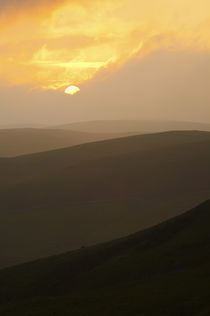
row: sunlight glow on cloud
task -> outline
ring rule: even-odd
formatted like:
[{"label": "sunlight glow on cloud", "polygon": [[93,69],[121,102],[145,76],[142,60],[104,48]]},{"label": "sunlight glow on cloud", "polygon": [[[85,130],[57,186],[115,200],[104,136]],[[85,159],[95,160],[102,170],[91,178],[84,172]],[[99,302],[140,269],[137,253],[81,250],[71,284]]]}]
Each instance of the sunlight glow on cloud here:
[{"label": "sunlight glow on cloud", "polygon": [[145,1],[131,0],[112,1],[108,0],[78,0],[68,1],[44,0],[30,1],[22,0],[16,1],[0,1],[0,82],[5,84],[14,85],[28,84],[36,88],[47,89],[61,89],[72,84],[78,85],[92,78],[99,70],[112,68],[117,65],[118,67],[134,56],[142,57],[153,51],[160,49],[177,50],[188,48],[206,51],[210,50],[210,5],[209,0],[179,0],[175,1],[169,0],[149,0]]}]

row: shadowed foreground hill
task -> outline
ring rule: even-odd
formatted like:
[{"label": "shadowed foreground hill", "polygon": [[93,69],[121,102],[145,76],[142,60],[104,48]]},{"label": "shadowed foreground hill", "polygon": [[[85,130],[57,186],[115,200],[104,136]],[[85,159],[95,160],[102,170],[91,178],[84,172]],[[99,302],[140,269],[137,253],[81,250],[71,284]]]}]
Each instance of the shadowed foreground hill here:
[{"label": "shadowed foreground hill", "polygon": [[196,208],[184,214],[152,228],[112,242],[68,253],[0,271],[0,314],[6,316],[15,315],[20,316],[31,315],[41,316],[60,315],[100,315],[104,316],[113,315],[142,315],[155,316],[159,315],[182,316],[188,315],[205,316],[209,315],[210,309],[210,303],[209,299],[210,293],[210,232],[209,228],[210,216],[210,201],[207,201]]},{"label": "shadowed foreground hill", "polygon": [[0,157],[9,157],[27,154],[46,151],[72,146],[80,144],[114,138],[121,137],[129,136],[129,133],[92,133],[76,131],[58,129],[28,128],[18,128],[14,129],[0,129]]},{"label": "shadowed foreground hill", "polygon": [[210,133],[204,132],[171,132],[165,133],[136,136],[82,145],[53,151],[7,159],[0,159],[0,199],[1,203],[0,214],[0,266],[4,266],[64,252],[73,249],[121,237],[153,225],[178,214],[209,198],[210,186]]}]

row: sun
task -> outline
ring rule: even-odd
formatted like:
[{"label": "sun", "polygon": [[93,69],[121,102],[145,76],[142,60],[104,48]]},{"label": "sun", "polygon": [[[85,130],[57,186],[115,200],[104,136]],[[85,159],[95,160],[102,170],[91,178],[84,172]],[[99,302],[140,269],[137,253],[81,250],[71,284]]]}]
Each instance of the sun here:
[{"label": "sun", "polygon": [[65,89],[65,93],[71,95],[73,95],[80,91],[80,88],[76,86],[72,85],[73,86],[70,86]]}]

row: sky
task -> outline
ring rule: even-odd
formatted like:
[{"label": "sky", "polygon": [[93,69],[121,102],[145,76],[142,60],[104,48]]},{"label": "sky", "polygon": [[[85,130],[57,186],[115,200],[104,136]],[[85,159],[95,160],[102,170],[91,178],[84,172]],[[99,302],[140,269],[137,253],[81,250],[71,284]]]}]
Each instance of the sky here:
[{"label": "sky", "polygon": [[[109,0],[0,0],[0,125],[19,124],[52,124],[95,119],[162,119],[210,122],[210,0]],[[72,84],[80,87],[80,92],[72,96],[64,94],[65,89]]]}]

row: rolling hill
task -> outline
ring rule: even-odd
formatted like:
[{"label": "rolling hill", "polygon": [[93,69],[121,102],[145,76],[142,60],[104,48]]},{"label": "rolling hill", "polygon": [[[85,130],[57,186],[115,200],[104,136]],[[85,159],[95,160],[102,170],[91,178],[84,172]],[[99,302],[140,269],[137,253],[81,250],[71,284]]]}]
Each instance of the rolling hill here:
[{"label": "rolling hill", "polygon": [[79,316],[84,315],[100,315],[105,316],[109,315],[130,316],[138,315],[157,316],[184,316],[188,315],[195,316],[208,316],[210,311],[209,291],[210,275],[210,232],[209,228],[210,216],[210,201],[206,201],[197,207],[186,213],[162,223],[154,227],[115,241],[71,252],[7,269],[0,271],[0,314],[6,316],[15,315],[19,316],[34,315],[38,316],[65,315]]},{"label": "rolling hill", "polygon": [[0,230],[1,234],[0,243],[0,263],[1,267],[63,252],[85,246],[118,238],[153,225],[179,214],[204,200],[209,198],[210,190],[210,133],[204,132],[170,132],[165,133],[135,136],[81,145],[63,149],[12,158],[0,158],[0,198],[1,202],[0,217]]},{"label": "rolling hill", "polygon": [[95,121],[85,121],[66,124],[55,126],[55,128],[68,130],[69,129],[73,131],[95,133],[150,133],[154,133],[175,130],[191,130],[210,131],[210,124],[205,123],[177,121],[152,120],[151,120],[99,120]]},{"label": "rolling hill", "polygon": [[15,129],[0,129],[0,157],[9,157],[27,154],[46,151],[77,145],[79,144],[93,142],[102,140],[123,137],[128,136],[132,133],[92,133],[75,131],[58,129],[36,128],[17,128]]}]

